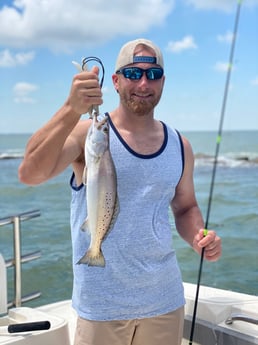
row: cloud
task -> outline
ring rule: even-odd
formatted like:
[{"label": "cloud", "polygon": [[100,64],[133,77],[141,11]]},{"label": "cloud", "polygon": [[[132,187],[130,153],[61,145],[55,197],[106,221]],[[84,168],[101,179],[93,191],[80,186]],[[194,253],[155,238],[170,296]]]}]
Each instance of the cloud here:
[{"label": "cloud", "polygon": [[[217,71],[222,72],[227,72],[229,68],[229,63],[227,62],[218,62],[214,65],[214,69]],[[232,70],[234,70],[234,66],[233,65]]]},{"label": "cloud", "polygon": [[0,67],[14,67],[20,65],[25,65],[35,58],[35,53],[32,51],[26,53],[22,52],[16,54],[12,54],[9,49],[4,49],[6,50],[0,51]]},{"label": "cloud", "polygon": [[167,46],[167,50],[174,53],[179,53],[185,50],[193,49],[197,49],[197,46],[192,36],[185,36],[182,40],[178,41],[170,41]]},{"label": "cloud", "polygon": [[233,39],[234,35],[233,33],[228,31],[228,32],[223,35],[219,35],[217,36],[217,40],[220,42],[231,43]]},{"label": "cloud", "polygon": [[[235,10],[237,5],[237,1],[235,0],[185,0],[186,3],[193,6],[197,9],[202,10],[217,10],[227,12],[231,12]],[[258,5],[258,0],[245,0],[244,2],[245,6],[253,7]]]},{"label": "cloud", "polygon": [[46,0],[42,1],[34,0],[17,0],[12,2],[13,5],[5,6],[0,9],[0,21],[1,25],[0,36],[0,44],[9,47],[21,48],[25,47],[47,47],[56,51],[67,51],[79,46],[93,46],[109,40],[121,35],[138,35],[144,33],[151,27],[161,25],[173,8],[175,0],[139,0],[132,5],[132,0],[115,0],[109,1],[105,0],[91,1],[79,0],[75,1],[59,0]]},{"label": "cloud", "polygon": [[254,86],[258,86],[258,75],[256,78],[251,81],[251,84]]},{"label": "cloud", "polygon": [[13,88],[14,96],[14,102],[17,103],[28,103],[32,104],[37,102],[36,101],[35,99],[31,97],[31,93],[35,92],[38,88],[38,86],[37,85],[25,82],[17,82]]}]

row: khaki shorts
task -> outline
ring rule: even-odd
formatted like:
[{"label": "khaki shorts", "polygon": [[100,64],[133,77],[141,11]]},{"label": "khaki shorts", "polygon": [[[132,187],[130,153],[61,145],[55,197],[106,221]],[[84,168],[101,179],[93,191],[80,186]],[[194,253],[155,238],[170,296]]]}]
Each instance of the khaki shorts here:
[{"label": "khaki shorts", "polygon": [[184,307],[170,313],[155,317],[131,320],[103,321],[89,321],[78,317],[74,345],[181,345],[183,331],[184,317]]}]

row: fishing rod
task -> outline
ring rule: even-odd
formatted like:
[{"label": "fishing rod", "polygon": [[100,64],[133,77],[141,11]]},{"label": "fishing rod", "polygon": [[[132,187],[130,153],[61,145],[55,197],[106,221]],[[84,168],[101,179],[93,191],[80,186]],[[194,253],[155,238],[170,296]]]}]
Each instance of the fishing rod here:
[{"label": "fishing rod", "polygon": [[[217,135],[216,144],[212,174],[209,195],[207,210],[205,225],[205,229],[208,229],[210,213],[214,187],[215,182],[215,178],[221,141],[222,137],[223,125],[228,95],[229,86],[232,68],[233,66],[233,60],[238,27],[239,20],[241,7],[242,3],[242,0],[238,0],[238,2],[235,19],[234,30],[233,35],[230,52],[228,67],[225,86],[223,99],[221,111],[219,127]],[[201,278],[204,256],[205,248],[202,248],[198,275],[196,293],[193,314],[191,330],[189,341],[189,345],[192,345],[195,327],[198,302],[200,286]],[[207,230],[205,230],[204,235],[207,235]]]}]

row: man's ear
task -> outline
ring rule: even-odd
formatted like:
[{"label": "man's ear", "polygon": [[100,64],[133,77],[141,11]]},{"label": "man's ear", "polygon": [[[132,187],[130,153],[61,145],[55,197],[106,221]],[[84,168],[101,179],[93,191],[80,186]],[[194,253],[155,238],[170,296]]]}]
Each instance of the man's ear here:
[{"label": "man's ear", "polygon": [[112,77],[113,84],[115,89],[117,93],[119,93],[118,86],[118,78],[117,74],[113,74]]}]

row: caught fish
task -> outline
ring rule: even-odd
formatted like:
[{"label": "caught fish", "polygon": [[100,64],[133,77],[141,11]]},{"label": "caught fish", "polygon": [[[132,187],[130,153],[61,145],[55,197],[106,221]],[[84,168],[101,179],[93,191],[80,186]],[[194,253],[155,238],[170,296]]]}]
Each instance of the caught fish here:
[{"label": "caught fish", "polygon": [[105,266],[105,259],[102,252],[101,247],[102,242],[112,228],[116,219],[118,212],[117,181],[115,168],[109,148],[109,127],[107,115],[103,120],[98,120],[98,115],[96,111],[93,115],[93,121],[87,136],[85,146],[85,153],[86,167],[84,171],[83,181],[87,186],[86,192],[87,208],[87,218],[82,226],[83,230],[89,231],[91,238],[90,245],[86,253],[78,262],[78,264],[84,263],[90,266]]}]

